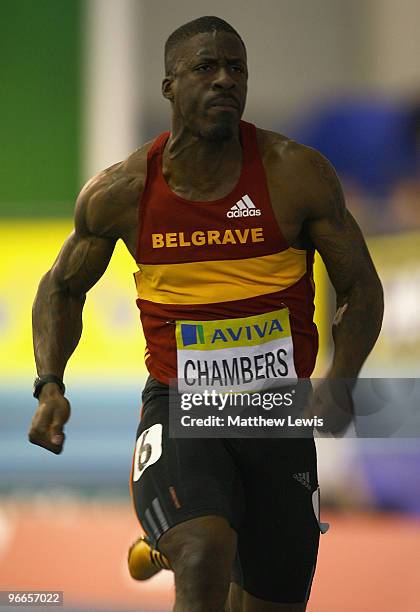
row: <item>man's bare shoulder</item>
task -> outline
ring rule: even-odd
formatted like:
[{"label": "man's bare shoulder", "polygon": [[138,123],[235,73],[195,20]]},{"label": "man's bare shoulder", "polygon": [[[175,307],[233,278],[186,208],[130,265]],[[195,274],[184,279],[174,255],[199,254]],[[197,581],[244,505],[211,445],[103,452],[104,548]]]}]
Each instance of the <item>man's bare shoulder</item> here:
[{"label": "man's bare shoulder", "polygon": [[122,163],[124,169],[128,175],[134,175],[141,174],[143,180],[145,180],[147,169],[147,159],[148,151],[155,140],[150,140],[130,154]]},{"label": "man's bare shoulder", "polygon": [[147,168],[147,153],[153,141],[149,141],[129,155],[126,159],[111,166],[100,172],[89,180],[82,189],[77,200],[75,217],[76,221],[76,226],[80,232],[118,239],[126,234],[128,224],[132,225],[133,217],[136,213],[146,180]]},{"label": "man's bare shoulder", "polygon": [[302,144],[282,134],[257,128],[257,136],[259,148],[262,156],[265,163],[282,164],[287,164],[288,169],[294,166],[301,171],[306,169],[309,172],[317,163],[324,162],[329,163],[318,151],[308,146]]},{"label": "man's bare shoulder", "polygon": [[258,143],[262,158],[269,180],[275,183],[287,180],[289,187],[295,188],[300,198],[304,198],[306,203],[318,206],[320,202],[329,200],[331,191],[337,191],[339,187],[338,179],[332,164],[320,152],[315,149],[295,141],[281,134],[265,130],[257,129]]}]

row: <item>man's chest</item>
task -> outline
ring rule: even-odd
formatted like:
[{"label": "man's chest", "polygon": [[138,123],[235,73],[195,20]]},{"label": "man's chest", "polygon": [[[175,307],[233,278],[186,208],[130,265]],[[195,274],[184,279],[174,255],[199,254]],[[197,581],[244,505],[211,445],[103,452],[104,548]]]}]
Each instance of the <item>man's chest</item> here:
[{"label": "man's chest", "polygon": [[[269,201],[275,220],[287,244],[299,248],[305,248],[301,237],[302,227],[302,221],[299,205],[299,191],[295,184],[286,177],[279,181],[278,177],[272,177],[266,169],[266,182]],[[232,224],[238,225],[237,238],[239,244],[245,240],[248,226],[260,227],[263,223],[264,212],[257,198],[244,193],[241,198],[226,201],[220,206],[216,205],[209,208],[203,207],[203,214],[200,220],[203,229],[209,219],[205,219],[209,214],[215,218],[215,226]],[[183,244],[187,244],[187,233],[192,230],[191,220],[195,215],[197,206],[184,206],[178,211],[176,201],[171,201],[170,206],[165,211],[157,210],[149,216],[148,233],[152,241],[154,233],[161,235],[164,225],[163,241],[167,238],[173,247],[178,238]],[[130,208],[124,216],[121,237],[135,260],[141,230],[139,219],[143,217],[138,209],[148,203],[143,202],[143,194],[139,194],[137,205]],[[176,225],[169,227],[167,222],[170,217]],[[195,229],[201,230],[200,222]]]}]

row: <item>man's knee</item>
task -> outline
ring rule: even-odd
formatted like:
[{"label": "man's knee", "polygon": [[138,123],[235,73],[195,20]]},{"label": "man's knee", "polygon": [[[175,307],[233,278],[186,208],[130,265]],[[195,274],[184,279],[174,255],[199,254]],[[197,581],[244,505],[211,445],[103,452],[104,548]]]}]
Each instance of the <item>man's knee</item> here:
[{"label": "man's knee", "polygon": [[220,565],[231,567],[236,553],[236,533],[230,526],[227,520],[222,517],[212,515],[189,520],[177,525],[164,534],[159,541],[159,549],[169,560],[174,570],[181,566],[189,566],[193,568],[203,565],[212,565],[213,560],[218,560]]}]

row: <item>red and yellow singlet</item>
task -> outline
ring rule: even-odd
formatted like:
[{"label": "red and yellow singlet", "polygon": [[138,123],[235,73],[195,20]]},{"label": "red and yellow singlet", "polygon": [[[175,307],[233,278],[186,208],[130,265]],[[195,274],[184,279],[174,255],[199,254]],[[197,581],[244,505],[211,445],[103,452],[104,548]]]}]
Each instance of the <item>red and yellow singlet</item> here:
[{"label": "red and yellow singlet", "polygon": [[146,182],[139,209],[139,230],[136,260],[139,268],[135,275],[138,297],[137,301],[147,345],[145,356],[146,366],[153,377],[165,383],[177,377],[183,391],[193,384],[253,390],[270,379],[278,385],[297,377],[309,377],[313,371],[318,347],[317,331],[313,319],[314,287],[312,277],[313,251],[298,250],[288,246],[277,223],[271,206],[264,169],[257,146],[256,127],[242,121],[240,125],[243,150],[243,163],[240,177],[236,186],[226,197],[210,202],[187,201],[171,191],[162,174],[162,155],[169,133],[162,134],[155,140],[148,153]]}]

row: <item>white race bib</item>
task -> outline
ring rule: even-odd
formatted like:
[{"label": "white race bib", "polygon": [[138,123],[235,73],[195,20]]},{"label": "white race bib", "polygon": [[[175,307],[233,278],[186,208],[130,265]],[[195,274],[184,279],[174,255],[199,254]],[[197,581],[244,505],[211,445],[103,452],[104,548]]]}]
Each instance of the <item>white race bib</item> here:
[{"label": "white race bib", "polygon": [[248,317],[210,321],[176,321],[178,392],[199,392],[205,389],[214,389],[218,391],[252,392],[289,384],[297,379],[293,356],[293,348],[288,309],[284,308],[276,311]]}]

